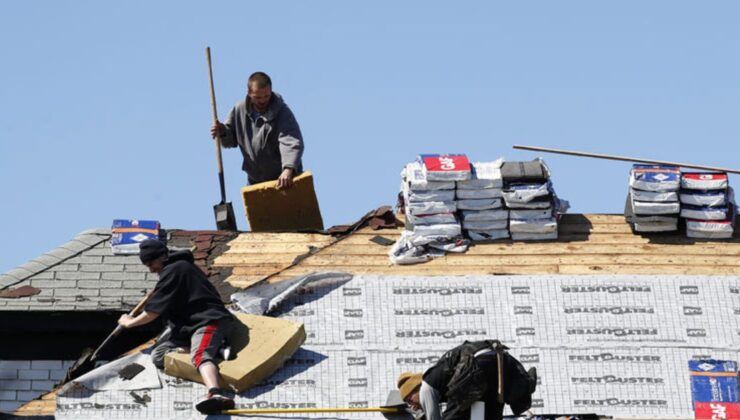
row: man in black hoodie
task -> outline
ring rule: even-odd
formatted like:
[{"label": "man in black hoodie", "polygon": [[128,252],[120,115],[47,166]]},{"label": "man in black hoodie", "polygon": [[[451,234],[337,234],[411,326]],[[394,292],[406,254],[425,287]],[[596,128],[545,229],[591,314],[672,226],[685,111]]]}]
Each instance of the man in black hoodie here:
[{"label": "man in black hoodie", "polygon": [[219,386],[220,375],[215,361],[221,344],[230,331],[234,320],[233,316],[225,307],[217,291],[205,275],[194,263],[193,254],[189,251],[183,251],[170,254],[164,244],[157,240],[145,240],[140,245],[140,260],[149,268],[150,272],[159,274],[159,280],[149,301],[142,312],[134,317],[124,314],[117,321],[122,327],[129,328],[149,323],[160,317],[166,320],[168,324],[169,334],[165,333],[157,342],[152,353],[153,362],[158,368],[163,368],[165,354],[180,348],[190,348],[191,359],[201,375],[208,390],[208,395],[196,404],[196,409],[203,413],[213,413],[234,407],[234,402]]},{"label": "man in black hoodie", "polygon": [[243,156],[242,169],[247,173],[249,185],[277,179],[277,188],[282,189],[292,187],[293,177],[302,172],[302,156],[304,148],[301,131],[294,115],[281,96],[273,91],[270,77],[262,72],[255,72],[249,77],[247,97],[235,105],[224,123],[216,122],[211,129],[211,133],[214,138],[219,137],[224,148],[239,147]]}]

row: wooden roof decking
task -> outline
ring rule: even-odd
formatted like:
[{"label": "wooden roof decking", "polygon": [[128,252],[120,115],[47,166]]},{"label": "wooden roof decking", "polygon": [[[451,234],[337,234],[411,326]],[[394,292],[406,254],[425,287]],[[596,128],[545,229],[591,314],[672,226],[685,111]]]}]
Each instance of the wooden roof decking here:
[{"label": "wooden roof decking", "polygon": [[[403,229],[374,231],[366,227],[341,240],[318,234],[243,233],[231,242],[228,250],[215,260],[214,265],[233,268],[232,274],[227,281],[236,287],[245,288],[271,274],[270,282],[318,271],[341,271],[357,274],[435,275],[498,274],[652,274],[691,275],[740,275],[740,236],[731,240],[713,241],[693,240],[677,234],[641,236],[633,233],[622,215],[585,215],[573,214],[564,216],[559,227],[559,240],[549,242],[523,242],[501,241],[475,245],[463,254],[451,253],[422,264],[403,266],[391,266],[387,254],[389,248],[369,241],[375,234],[395,240]],[[312,249],[314,253],[293,264],[294,260]]]}]

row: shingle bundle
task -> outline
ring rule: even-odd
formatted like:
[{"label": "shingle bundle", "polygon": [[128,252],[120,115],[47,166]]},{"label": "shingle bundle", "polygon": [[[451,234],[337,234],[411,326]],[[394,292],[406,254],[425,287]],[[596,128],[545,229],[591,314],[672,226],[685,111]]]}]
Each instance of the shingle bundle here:
[{"label": "shingle bundle", "polygon": [[391,249],[389,253],[392,262],[396,264],[409,264],[426,261],[432,257],[433,251],[443,251],[461,252],[467,249],[468,242],[463,240],[461,225],[457,216],[457,204],[455,200],[455,181],[470,179],[469,163],[464,156],[454,155],[421,155],[417,161],[407,164],[401,173],[401,188],[406,216],[406,228],[401,237]]},{"label": "shingle bundle", "polygon": [[474,241],[480,241],[509,238],[508,223],[508,211],[503,208],[502,192],[503,182],[500,169],[503,163],[502,158],[492,162],[476,162],[471,164],[471,179],[456,182],[456,202],[462,222],[462,226],[468,238]]},{"label": "shingle bundle", "polygon": [[501,170],[504,187],[502,193],[505,205],[509,210],[509,229],[512,240],[542,240],[557,239],[558,229],[556,214],[559,201],[554,192],[550,179],[549,169],[541,159],[525,162],[513,161],[503,163]]},{"label": "shingle bundle", "polygon": [[729,184],[727,173],[687,172],[681,175],[681,188],[680,195],[681,209],[680,216],[686,220],[686,236],[693,238],[706,238],[719,239],[732,237],[734,231],[735,213],[734,193]]},{"label": "shingle bundle", "polygon": [[680,174],[679,168],[674,166],[634,164],[630,172],[629,184],[630,188],[625,209],[625,216],[635,232],[656,232],[675,231],[678,227],[678,217],[680,210],[679,196]]}]

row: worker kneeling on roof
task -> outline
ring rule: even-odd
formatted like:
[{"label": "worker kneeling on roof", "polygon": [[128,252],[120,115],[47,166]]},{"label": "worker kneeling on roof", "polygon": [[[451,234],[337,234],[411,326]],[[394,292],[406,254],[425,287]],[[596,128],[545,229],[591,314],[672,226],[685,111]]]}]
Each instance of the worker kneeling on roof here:
[{"label": "worker kneeling on roof", "polygon": [[224,123],[216,121],[210,131],[214,138],[219,137],[223,146],[227,148],[239,147],[243,156],[242,168],[247,174],[249,184],[275,180],[279,189],[292,187],[294,177],[303,171],[301,160],[304,148],[300,128],[292,112],[280,95],[272,91],[272,83],[270,77],[262,72],[255,72],[248,78],[248,93],[245,99],[234,106]]},{"label": "worker kneeling on roof", "polygon": [[195,265],[192,253],[188,251],[169,253],[167,247],[159,240],[145,240],[140,245],[140,259],[150,272],[159,274],[159,278],[151,297],[143,312],[136,316],[122,315],[117,322],[123,327],[128,328],[149,323],[160,317],[167,320],[169,332],[159,338],[152,353],[153,362],[159,368],[163,368],[165,354],[180,348],[189,348],[192,361],[201,375],[208,390],[208,395],[196,404],[196,409],[204,413],[212,413],[234,408],[234,401],[219,386],[220,376],[216,361],[219,348],[231,330],[235,318],[225,307],[217,291],[202,271]]},{"label": "worker kneeling on roof", "polygon": [[[401,398],[419,415],[423,415],[426,420],[470,420],[471,405],[477,401],[485,402],[485,420],[502,419],[504,403],[509,404],[513,414],[518,415],[529,409],[531,405],[531,394],[536,390],[536,371],[533,367],[528,373],[519,362],[504,350],[508,349],[495,340],[467,342],[446,352],[435,365],[422,374],[407,372],[400,375],[397,382]],[[503,371],[498,370],[498,360],[502,360]],[[503,378],[503,388],[499,390],[499,377]],[[440,404],[447,403],[443,412]]]}]

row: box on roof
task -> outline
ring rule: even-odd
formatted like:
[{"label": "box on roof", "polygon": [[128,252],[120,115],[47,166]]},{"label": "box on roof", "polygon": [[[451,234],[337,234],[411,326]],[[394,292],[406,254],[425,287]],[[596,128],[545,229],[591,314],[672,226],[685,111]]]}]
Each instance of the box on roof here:
[{"label": "box on roof", "polygon": [[150,239],[158,239],[159,235],[160,225],[158,221],[129,219],[117,219],[113,221],[111,230],[112,234],[111,241],[111,247],[114,254],[139,254],[139,244],[145,240]]}]

